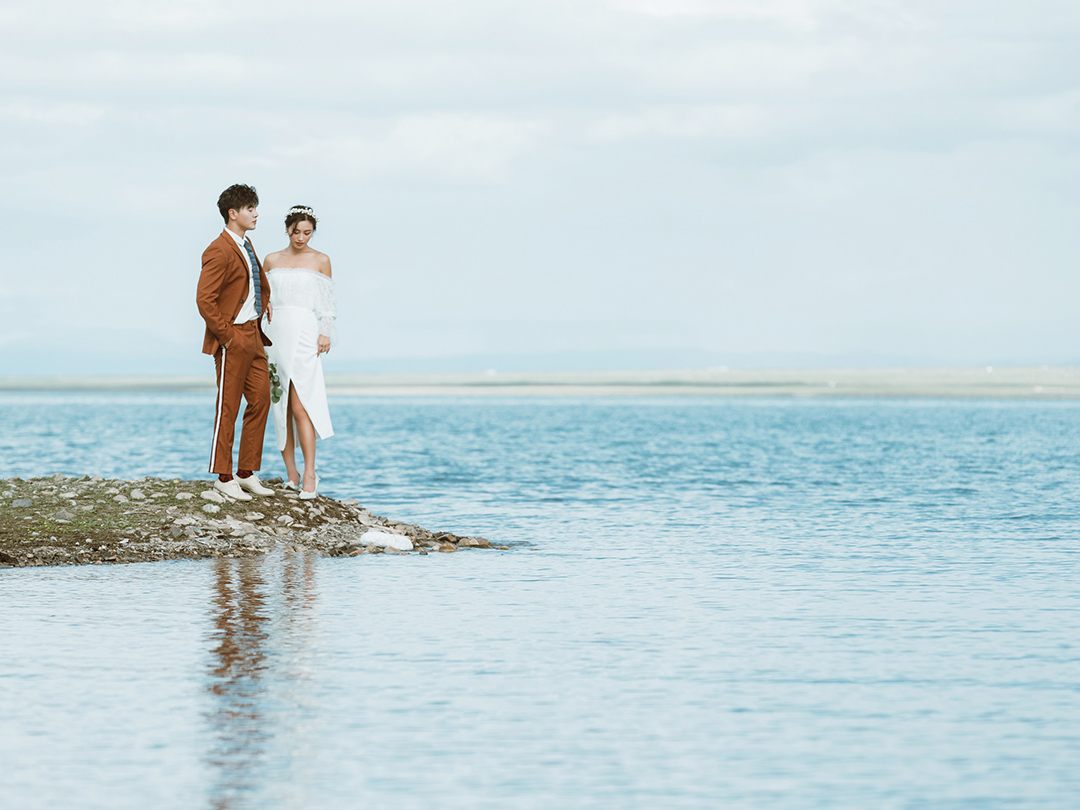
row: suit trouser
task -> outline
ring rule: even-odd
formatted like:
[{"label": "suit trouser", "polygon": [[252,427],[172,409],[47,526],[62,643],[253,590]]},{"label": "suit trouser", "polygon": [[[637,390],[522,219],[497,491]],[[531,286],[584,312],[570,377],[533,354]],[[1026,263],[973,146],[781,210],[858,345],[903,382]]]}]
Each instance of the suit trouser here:
[{"label": "suit trouser", "polygon": [[241,395],[246,399],[237,465],[237,469],[256,471],[260,469],[265,427],[271,403],[268,364],[257,323],[253,320],[235,327],[234,337],[228,349],[221,345],[214,356],[217,375],[218,393],[216,403],[214,434],[209,472],[232,474],[232,450],[236,418],[239,411]]}]

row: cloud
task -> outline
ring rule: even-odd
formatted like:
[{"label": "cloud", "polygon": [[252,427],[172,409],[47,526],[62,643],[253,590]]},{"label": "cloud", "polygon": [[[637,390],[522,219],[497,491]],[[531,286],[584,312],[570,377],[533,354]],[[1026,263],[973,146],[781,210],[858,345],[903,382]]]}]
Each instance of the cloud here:
[{"label": "cloud", "polygon": [[281,165],[299,165],[310,171],[314,170],[355,177],[394,175],[483,182],[499,182],[508,178],[518,160],[532,152],[549,129],[545,121],[477,113],[430,113],[404,116],[386,121],[358,121],[352,131],[323,136],[302,134],[290,141],[270,148],[269,155]]}]

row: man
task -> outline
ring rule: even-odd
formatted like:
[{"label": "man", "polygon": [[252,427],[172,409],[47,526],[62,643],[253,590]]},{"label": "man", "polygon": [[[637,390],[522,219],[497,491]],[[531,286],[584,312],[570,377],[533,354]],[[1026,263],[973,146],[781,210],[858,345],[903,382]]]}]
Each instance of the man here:
[{"label": "man", "polygon": [[[271,401],[268,367],[264,346],[271,343],[262,333],[260,318],[264,309],[269,321],[272,317],[269,282],[246,234],[256,227],[258,198],[254,187],[239,184],[228,187],[219,197],[218,206],[226,228],[204,251],[196,298],[199,311],[206,323],[203,352],[214,356],[217,375],[217,395],[210,472],[219,474],[214,489],[236,500],[251,501],[252,494],[272,495],[273,491],[262,484],[255,472],[260,469],[264,432]],[[235,423],[242,394],[246,400],[239,450],[236,478],[232,474],[232,449]]]}]

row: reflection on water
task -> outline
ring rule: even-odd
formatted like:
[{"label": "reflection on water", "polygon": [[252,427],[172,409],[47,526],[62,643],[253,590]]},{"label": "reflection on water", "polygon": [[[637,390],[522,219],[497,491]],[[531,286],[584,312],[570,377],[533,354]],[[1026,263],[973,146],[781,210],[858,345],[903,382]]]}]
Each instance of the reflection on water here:
[{"label": "reflection on water", "polygon": [[312,676],[315,594],[315,556],[303,553],[272,556],[260,559],[217,559],[213,564],[211,657],[208,663],[207,690],[213,698],[206,714],[213,742],[206,758],[214,778],[208,788],[210,806],[218,810],[242,807],[265,786],[269,768],[280,778],[304,742],[306,721],[312,710],[305,702],[305,691],[297,686]]}]

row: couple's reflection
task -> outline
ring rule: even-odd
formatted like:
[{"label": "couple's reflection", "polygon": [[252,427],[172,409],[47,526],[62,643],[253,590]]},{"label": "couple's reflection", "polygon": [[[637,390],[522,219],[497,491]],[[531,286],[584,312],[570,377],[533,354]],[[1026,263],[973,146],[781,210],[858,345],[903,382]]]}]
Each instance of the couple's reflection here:
[{"label": "couple's reflection", "polygon": [[212,598],[213,629],[207,688],[212,700],[208,713],[212,742],[207,760],[213,775],[209,788],[210,806],[219,810],[243,806],[268,784],[271,768],[276,782],[292,767],[292,751],[303,745],[301,732],[307,715],[304,682],[310,677],[314,626],[315,586],[315,556],[305,553],[247,559],[215,559]]}]

